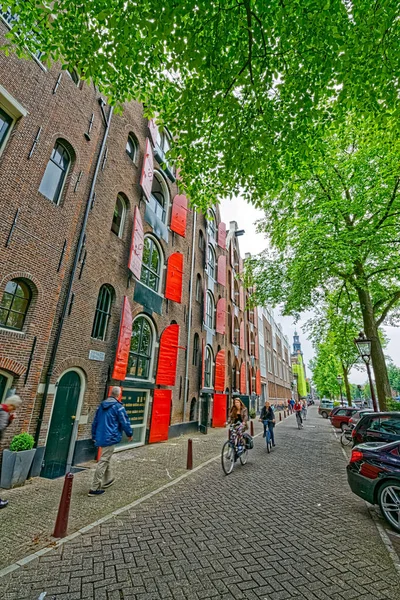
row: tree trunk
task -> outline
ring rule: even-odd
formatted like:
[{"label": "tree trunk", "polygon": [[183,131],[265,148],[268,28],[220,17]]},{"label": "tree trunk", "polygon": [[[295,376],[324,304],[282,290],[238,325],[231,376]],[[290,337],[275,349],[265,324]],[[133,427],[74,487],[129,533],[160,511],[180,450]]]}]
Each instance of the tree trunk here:
[{"label": "tree trunk", "polygon": [[385,411],[387,408],[387,399],[391,397],[391,389],[389,381],[385,359],[381,344],[374,314],[372,302],[368,288],[365,286],[360,287],[356,287],[362,313],[364,326],[364,331],[366,335],[371,341],[371,357],[373,369],[375,376],[375,381],[380,411]]},{"label": "tree trunk", "polygon": [[343,364],[342,363],[343,374],[345,387],[346,395],[349,407],[350,406],[352,406],[352,401],[351,390],[349,381],[348,376],[348,370],[344,368]]}]

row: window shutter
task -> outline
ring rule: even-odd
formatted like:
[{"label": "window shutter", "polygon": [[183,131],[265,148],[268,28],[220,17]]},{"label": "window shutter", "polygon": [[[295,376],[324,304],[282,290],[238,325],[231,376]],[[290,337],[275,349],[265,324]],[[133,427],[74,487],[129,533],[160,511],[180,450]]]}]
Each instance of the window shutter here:
[{"label": "window shutter", "polygon": [[145,153],[143,163],[140,184],[147,199],[150,199],[152,187],[153,179],[154,168],[153,163],[153,152],[150,141],[147,137],[146,144]]},{"label": "window shutter", "polygon": [[245,304],[244,297],[244,289],[242,285],[240,285],[239,292],[239,307],[241,311],[244,311]]},{"label": "window shutter", "polygon": [[135,277],[140,280],[143,254],[144,240],[144,233],[142,220],[139,208],[135,206],[133,227],[129,260],[128,267]]},{"label": "window shutter", "polygon": [[258,360],[259,360],[259,349],[258,340],[258,336],[259,335],[255,334],[255,346],[254,351],[255,359]]},{"label": "window shutter", "polygon": [[172,396],[172,390],[158,389],[154,389],[153,396],[152,413],[149,437],[149,443],[155,443],[167,440],[168,436],[171,410]]},{"label": "window shutter", "polygon": [[213,404],[212,427],[224,427],[226,422],[226,412],[227,394],[214,394],[213,399]]},{"label": "window shutter", "polygon": [[184,195],[176,195],[173,200],[171,218],[170,229],[184,238],[186,236],[186,232],[188,204],[187,197]]},{"label": "window shutter", "polygon": [[176,376],[178,351],[179,329],[179,325],[173,324],[164,329],[160,339],[157,373],[155,383],[159,385],[175,386]]},{"label": "window shutter", "polygon": [[245,336],[244,321],[242,320],[240,324],[240,334],[239,343],[240,349],[244,350],[245,348]]},{"label": "window shutter", "polygon": [[224,249],[226,249],[226,227],[225,223],[221,222],[220,222],[218,226],[218,246]]},{"label": "window shutter", "polygon": [[235,272],[231,271],[231,299],[234,303],[235,299],[235,295],[234,282],[234,273]]},{"label": "window shutter", "polygon": [[112,379],[120,380],[124,380],[126,376],[132,332],[132,314],[130,304],[127,296],[124,296],[119,332],[117,347],[113,370],[111,375]]},{"label": "window shutter", "polygon": [[225,287],[226,285],[226,257],[225,255],[221,255],[218,259],[217,278],[217,282]]},{"label": "window shutter", "polygon": [[218,333],[225,334],[225,324],[226,306],[226,302],[225,298],[220,298],[217,303],[216,310],[216,332]]},{"label": "window shutter", "polygon": [[246,394],[246,370],[245,363],[242,363],[240,370],[240,393],[242,394]]},{"label": "window shutter", "polygon": [[216,354],[215,371],[215,380],[214,387],[216,391],[225,391],[225,350],[221,350]]},{"label": "window shutter", "polygon": [[182,299],[182,288],[183,266],[183,253],[176,252],[169,257],[168,261],[166,279],[165,298],[180,303]]},{"label": "window shutter", "polygon": [[259,396],[261,396],[261,376],[260,369],[257,369],[256,374],[256,394]]},{"label": "window shutter", "polygon": [[149,132],[152,140],[153,146],[156,146],[157,141],[158,129],[155,119],[150,119],[148,123]]}]

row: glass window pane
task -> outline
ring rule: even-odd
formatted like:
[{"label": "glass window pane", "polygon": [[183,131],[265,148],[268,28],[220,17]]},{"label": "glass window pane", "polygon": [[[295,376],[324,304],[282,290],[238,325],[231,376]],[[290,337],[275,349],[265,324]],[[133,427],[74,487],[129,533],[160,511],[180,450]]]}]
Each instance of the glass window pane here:
[{"label": "glass window pane", "polygon": [[5,288],[5,292],[12,294],[12,295],[15,294],[18,287],[18,283],[16,281],[12,280],[8,282]]},{"label": "glass window pane", "polygon": [[9,131],[10,130],[13,119],[4,111],[0,108],[0,149],[1,149],[3,142],[4,142]]},{"label": "glass window pane", "polygon": [[46,169],[39,188],[39,191],[50,200],[54,202],[57,202],[60,190],[62,185],[63,179],[64,174],[60,167],[51,161],[49,161],[46,167]]},{"label": "glass window pane", "polygon": [[7,317],[8,315],[8,311],[4,309],[0,309],[0,326],[6,326]]},{"label": "glass window pane", "polygon": [[0,306],[6,308],[10,308],[12,303],[13,298],[14,296],[13,295],[6,292],[4,292],[3,297],[1,301]]}]

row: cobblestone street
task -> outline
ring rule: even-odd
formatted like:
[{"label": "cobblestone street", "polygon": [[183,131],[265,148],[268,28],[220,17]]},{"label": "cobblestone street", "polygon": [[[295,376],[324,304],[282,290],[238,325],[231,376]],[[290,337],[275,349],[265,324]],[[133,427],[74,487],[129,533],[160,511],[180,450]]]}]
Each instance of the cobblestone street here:
[{"label": "cobblestone street", "polygon": [[[277,447],[267,456],[263,438],[257,437],[247,466],[237,465],[229,477],[224,476],[217,460],[140,505],[120,514],[0,579],[0,596],[2,600],[36,600],[46,591],[45,600],[144,600],[175,599],[204,600],[214,598],[224,600],[289,600],[293,598],[312,600],[400,600],[400,580],[389,554],[381,539],[365,503],[353,495],[348,488],[343,454],[329,422],[320,418],[313,407],[302,431],[296,430],[294,417],[285,420],[276,427]],[[102,497],[93,501],[102,503]]]}]

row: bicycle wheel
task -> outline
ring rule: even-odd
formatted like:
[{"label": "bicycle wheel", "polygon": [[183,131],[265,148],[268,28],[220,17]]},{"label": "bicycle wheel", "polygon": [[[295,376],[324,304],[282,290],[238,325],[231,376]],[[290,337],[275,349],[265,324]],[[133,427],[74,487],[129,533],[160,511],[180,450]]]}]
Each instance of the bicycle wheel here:
[{"label": "bicycle wheel", "polygon": [[230,441],[226,441],[223,446],[221,456],[221,461],[223,470],[226,475],[229,475],[232,471],[234,466],[235,458],[234,459],[235,452],[233,447]]},{"label": "bicycle wheel", "polygon": [[269,430],[267,430],[266,437],[266,441],[267,453],[270,453],[272,444]]},{"label": "bicycle wheel", "polygon": [[242,465],[245,465],[247,463],[248,457],[248,451],[246,448],[240,456],[240,461]]},{"label": "bicycle wheel", "polygon": [[342,446],[347,446],[351,444],[353,440],[351,433],[351,431],[347,430],[346,430],[341,434],[340,439]]}]

